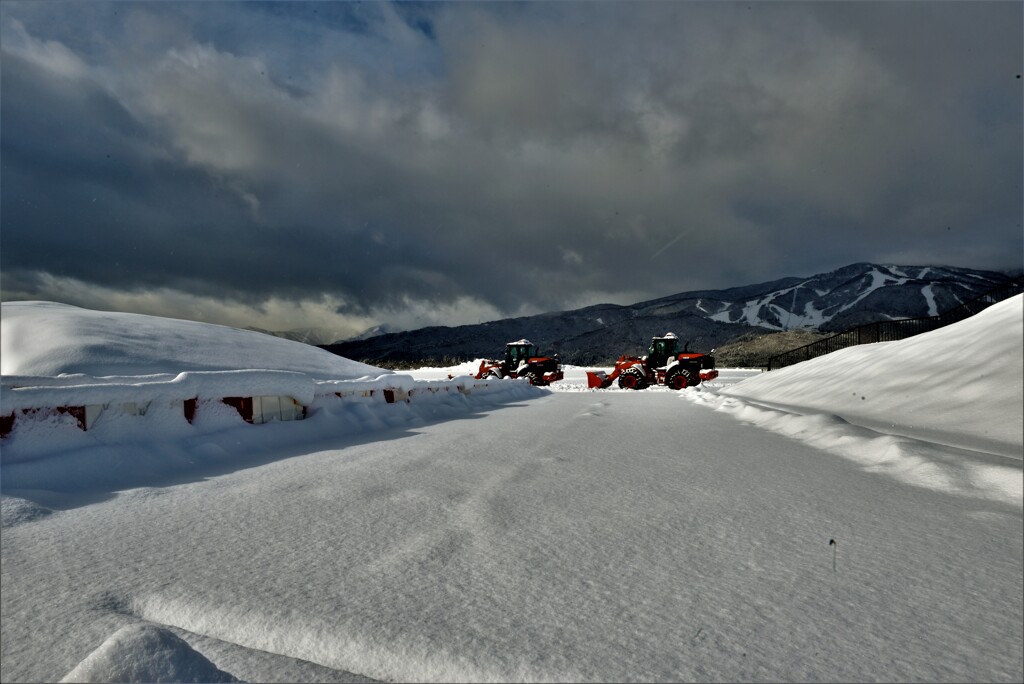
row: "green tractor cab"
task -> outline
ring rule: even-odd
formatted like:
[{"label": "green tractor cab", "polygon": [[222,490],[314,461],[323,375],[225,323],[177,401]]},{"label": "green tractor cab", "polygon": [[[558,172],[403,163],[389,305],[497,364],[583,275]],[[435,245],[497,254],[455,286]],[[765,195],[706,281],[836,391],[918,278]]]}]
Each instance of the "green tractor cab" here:
[{"label": "green tractor cab", "polygon": [[718,375],[713,356],[689,351],[687,343],[681,353],[678,349],[679,338],[670,332],[662,336],[653,338],[647,355],[642,357],[620,356],[611,375],[601,371],[587,372],[589,388],[607,388],[616,380],[622,389],[643,389],[652,385],[664,385],[675,390],[680,390],[698,385],[703,381],[715,379]]},{"label": "green tractor cab", "polygon": [[532,385],[542,386],[563,378],[563,373],[557,357],[546,357],[538,355],[537,346],[525,339],[507,343],[504,360],[500,361],[482,360],[478,372],[474,377],[478,379],[491,378],[526,378]]}]

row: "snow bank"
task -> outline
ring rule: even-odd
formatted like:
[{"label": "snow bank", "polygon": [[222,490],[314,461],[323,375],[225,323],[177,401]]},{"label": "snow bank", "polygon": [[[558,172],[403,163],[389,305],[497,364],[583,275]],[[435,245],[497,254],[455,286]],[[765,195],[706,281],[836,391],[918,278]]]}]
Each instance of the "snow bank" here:
[{"label": "snow bank", "polygon": [[46,378],[19,376],[5,377],[3,384],[4,393],[0,398],[0,413],[9,415],[12,411],[44,407],[107,404],[111,402],[143,404],[151,402],[182,400],[199,397],[272,396],[289,396],[306,405],[311,404],[316,393],[316,382],[304,373],[272,370],[228,371],[185,372],[174,376],[151,375],[138,378],[115,377],[97,378],[81,375]]},{"label": "snow bank", "polygon": [[0,498],[0,527],[4,528],[27,522],[31,522],[53,514],[51,510],[34,502],[18,497],[5,495]]},{"label": "snow bank", "polygon": [[343,358],[315,347],[255,332],[218,325],[136,314],[94,311],[52,302],[8,302],[0,305],[0,373],[4,376],[55,376],[73,374],[96,377],[121,376],[177,375],[188,371],[274,370],[305,374],[313,378],[342,380],[378,376],[387,371]]},{"label": "snow bank", "polygon": [[1024,295],[1018,295],[957,324],[901,341],[861,345],[747,379],[724,388],[702,387],[681,393],[682,398],[731,413],[738,418],[842,456],[876,472],[882,472],[914,485],[951,493],[985,497],[1018,505],[1024,500],[1024,482],[1019,468],[1024,452],[1024,358],[1022,352]]},{"label": "snow bank", "polygon": [[65,682],[238,682],[237,678],[221,670],[182,639],[168,630],[150,625],[138,624],[124,627],[116,632],[60,681]]},{"label": "snow bank", "polygon": [[93,416],[112,404],[141,406],[144,413],[151,403],[179,402],[199,398],[250,397],[289,397],[305,406],[313,402],[320,384],[327,383],[323,391],[334,391],[334,383],[361,381],[384,388],[391,372],[352,361],[315,347],[259,333],[222,326],[143,315],[92,311],[53,302],[5,302],[0,313],[3,382],[0,397],[0,415],[10,416],[16,411],[62,407],[93,407],[85,422],[91,426]]},{"label": "snow bank", "polygon": [[[255,464],[267,453],[285,453],[340,445],[370,433],[409,429],[444,420],[451,420],[547,393],[523,380],[473,381],[468,378],[417,382],[406,376],[398,379],[391,403],[381,390],[319,393],[309,408],[306,420],[249,426],[234,408],[216,400],[200,400],[193,423],[187,422],[180,409],[170,404],[151,404],[145,415],[133,415],[110,407],[87,432],[79,429],[73,417],[56,413],[41,420],[18,421],[3,442],[3,487],[5,492],[42,490],[76,492],[152,486],[174,480],[184,473],[224,471]],[[39,513],[20,507],[4,511],[5,525],[30,519]]]},{"label": "snow bank", "polygon": [[[45,484],[55,476],[65,481],[71,473],[90,479],[101,455],[94,452],[113,445],[136,444],[146,456],[107,465],[117,470],[167,470],[177,458],[143,445],[158,442],[170,449],[188,449],[182,441],[241,427],[244,419],[253,423],[320,416],[290,439],[307,441],[363,431],[368,426],[387,427],[399,424],[451,416],[540,392],[523,381],[479,382],[466,375],[423,380],[358,363],[305,344],[223,326],[131,314],[99,312],[48,302],[18,302],[2,304],[2,378],[0,401],[5,466],[50,456],[61,457],[64,471],[35,472],[27,479]],[[232,408],[221,402],[226,398],[250,398],[251,407]],[[5,468],[4,478],[20,480],[14,469]],[[412,405],[404,414],[393,404]]]},{"label": "snow bank", "polygon": [[1017,295],[959,323],[901,341],[855,346],[747,380],[722,391],[724,395],[799,413],[812,412],[836,415],[854,424],[894,434],[920,438],[947,445],[1020,457],[1024,448],[1021,417],[1024,413],[1024,315],[1024,295]]}]

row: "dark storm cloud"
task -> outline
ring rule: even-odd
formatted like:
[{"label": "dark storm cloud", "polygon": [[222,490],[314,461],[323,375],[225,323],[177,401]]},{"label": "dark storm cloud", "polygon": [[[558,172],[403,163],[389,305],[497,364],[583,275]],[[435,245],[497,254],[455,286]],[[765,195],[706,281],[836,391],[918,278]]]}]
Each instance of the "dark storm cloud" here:
[{"label": "dark storm cloud", "polygon": [[422,324],[566,308],[610,300],[626,303],[692,288],[729,286],[871,260],[1005,268],[1021,266],[1021,5],[1017,3],[485,3],[253,3],[5,3],[0,8],[2,35],[2,258],[4,296],[43,296],[62,279],[109,299],[116,293],[170,292],[258,308],[273,300],[323,303],[320,313]]}]

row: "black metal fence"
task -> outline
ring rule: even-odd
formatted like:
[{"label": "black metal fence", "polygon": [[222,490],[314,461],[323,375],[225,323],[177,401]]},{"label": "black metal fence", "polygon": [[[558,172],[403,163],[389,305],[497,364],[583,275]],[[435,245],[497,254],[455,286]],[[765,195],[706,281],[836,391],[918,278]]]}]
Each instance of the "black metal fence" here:
[{"label": "black metal fence", "polygon": [[774,356],[769,359],[767,370],[774,370],[855,345],[903,339],[939,328],[969,318],[990,306],[1024,291],[1024,279],[1017,280],[985,293],[956,307],[936,316],[883,321],[862,325],[801,347]]}]

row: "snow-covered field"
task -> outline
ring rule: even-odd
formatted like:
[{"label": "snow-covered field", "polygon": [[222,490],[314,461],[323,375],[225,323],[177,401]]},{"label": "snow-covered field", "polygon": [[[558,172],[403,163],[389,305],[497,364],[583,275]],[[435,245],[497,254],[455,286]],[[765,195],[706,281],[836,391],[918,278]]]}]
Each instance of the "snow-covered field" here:
[{"label": "snow-covered field", "polygon": [[[962,323],[905,341],[854,348],[771,373],[725,368],[717,381],[682,391],[587,390],[584,369],[568,368],[564,380],[542,390],[514,380],[475,386],[466,367],[389,374],[272,338],[134,318],[132,344],[114,347],[123,318],[48,307],[2,316],[3,412],[45,402],[157,399],[143,415],[108,408],[84,433],[66,416],[17,423],[2,443],[2,563],[0,661],[3,681],[193,681],[533,680],[548,681],[1020,681],[1024,676],[1023,298],[1016,297]],[[168,404],[191,396],[214,396],[226,387],[303,395],[311,408],[306,420],[249,425],[223,403],[205,402],[191,424]],[[406,403],[359,392],[387,386],[414,392]]]}]

